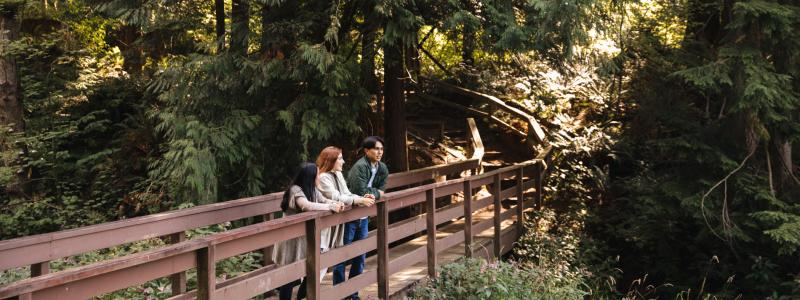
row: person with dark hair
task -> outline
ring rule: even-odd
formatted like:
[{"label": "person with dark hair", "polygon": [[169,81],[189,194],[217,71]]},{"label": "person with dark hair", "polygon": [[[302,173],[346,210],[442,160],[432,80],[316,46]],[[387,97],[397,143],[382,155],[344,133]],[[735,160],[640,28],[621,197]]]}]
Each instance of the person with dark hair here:
[{"label": "person with dark hair", "polygon": [[[361,146],[364,156],[356,161],[348,173],[347,181],[347,185],[350,191],[356,195],[371,195],[375,200],[379,200],[384,194],[389,173],[386,165],[381,160],[384,150],[384,143],[383,139],[377,136],[369,136],[363,140]],[[339,264],[334,267],[333,274],[333,283],[337,284],[345,281],[345,268],[348,263],[350,267],[349,279],[363,273],[366,254],[362,254],[350,260]],[[344,238],[344,245],[366,238],[368,233],[368,217],[345,223]],[[360,299],[356,293],[347,298],[356,300]]]},{"label": "person with dark hair", "polygon": [[[304,163],[283,196],[281,207],[285,215],[291,215],[307,211],[322,211],[329,210],[333,212],[340,212],[343,208],[343,204],[324,197],[316,187],[318,179],[318,169],[316,165],[312,163]],[[305,237],[299,237],[284,241],[279,244],[275,253],[275,262],[281,267],[306,258],[306,241]],[[301,285],[299,290],[297,299],[305,298],[306,292],[306,278],[305,277],[279,287],[279,300],[291,300],[293,286]],[[325,246],[330,245],[331,237],[331,232],[329,227],[321,231],[321,241],[322,251],[326,250]]]}]

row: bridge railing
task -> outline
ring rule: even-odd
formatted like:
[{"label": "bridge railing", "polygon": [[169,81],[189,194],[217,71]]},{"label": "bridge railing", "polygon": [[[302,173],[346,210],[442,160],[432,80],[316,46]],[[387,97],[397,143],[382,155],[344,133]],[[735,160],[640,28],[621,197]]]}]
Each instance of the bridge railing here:
[{"label": "bridge railing", "polygon": [[[186,241],[185,231],[210,225],[252,217],[259,217],[266,221],[271,220],[272,213],[280,211],[279,205],[282,194],[280,192],[260,196],[240,199],[140,217],[62,231],[0,241],[0,272],[14,268],[29,266],[31,277],[41,276],[50,273],[49,265],[51,261],[96,250],[109,248],[128,243],[160,237],[169,243],[174,244]],[[474,173],[480,168],[480,161],[483,155],[483,146],[473,120],[468,120],[470,137],[474,154],[472,159],[399,173],[390,174],[388,185],[389,190],[409,185],[417,184],[470,170]],[[177,294],[186,292],[186,277],[184,272],[172,275],[172,291]],[[267,266],[271,264],[271,247],[263,249],[265,253],[263,265]]]},{"label": "bridge railing", "polygon": [[[265,195],[240,199],[151,215],[67,230],[0,241],[0,272],[10,269],[29,265],[33,277],[50,273],[49,266],[50,261],[95,250],[108,248],[132,242],[158,237],[166,237],[167,242],[174,243],[185,241],[185,231],[210,225],[261,215],[266,220],[270,219],[270,213],[278,212],[282,191]],[[472,142],[473,154],[471,159],[448,164],[427,167],[400,173],[390,174],[387,188],[391,189],[420,183],[443,176],[461,173],[468,170],[479,170],[484,148],[474,121],[470,117],[467,121],[469,137]]]},{"label": "bridge railing", "polygon": [[[436,277],[437,253],[465,241],[465,256],[472,256],[480,252],[473,248],[475,234],[494,227],[492,254],[497,257],[511,249],[512,244],[523,231],[524,217],[523,211],[542,198],[542,180],[550,150],[549,148],[536,159],[478,175],[444,181],[387,193],[375,206],[354,208],[342,213],[308,212],[272,220],[140,253],[64,271],[26,279],[0,288],[0,299],[17,296],[21,299],[85,299],[196,268],[198,277],[196,290],[177,295],[172,299],[247,299],[308,275],[308,299],[340,299],[369,285],[378,282],[379,298],[389,299],[388,276],[412,265],[427,259],[429,275]],[[265,248],[289,239],[304,236],[307,242],[307,258],[285,266],[267,266],[231,279],[218,282],[216,275],[216,261]],[[320,230],[341,223],[361,218],[367,216],[376,216],[377,228],[369,238],[320,254]],[[341,284],[321,290],[319,270],[363,253],[377,249],[377,270],[370,270]],[[427,245],[389,260],[389,243],[423,231],[427,232]],[[389,224],[388,212],[424,202],[428,211],[423,215]],[[463,230],[442,238],[436,239],[436,226],[464,216],[465,225]],[[460,193],[464,195],[464,201],[441,208],[436,207],[436,198]],[[473,224],[473,212],[494,204],[494,218]],[[487,186],[492,195],[473,200],[472,191],[482,186]],[[513,208],[503,210],[501,202],[513,196],[517,199]],[[503,231],[500,223],[516,216],[517,224]],[[534,188],[534,198],[525,203],[523,193],[530,188]],[[501,181],[513,177],[515,185],[502,190]]]},{"label": "bridge railing", "polygon": [[[527,132],[523,133],[490,114],[467,108],[461,108],[469,110],[472,113],[486,117],[497,123],[502,124],[506,127],[512,128],[512,132],[519,134],[526,138],[526,142],[532,147],[538,144],[545,144],[546,135],[543,129],[534,116],[518,108],[508,105],[502,100],[494,96],[475,91],[441,81],[425,78],[421,79],[432,84],[442,89],[459,95],[465,97],[478,100],[489,105],[496,111],[502,111],[516,118],[523,120],[527,126]],[[437,101],[436,97],[421,97]],[[446,105],[451,102],[438,99]]]},{"label": "bridge railing", "polygon": [[[281,211],[279,207],[282,191],[260,196],[240,199],[151,215],[50,233],[0,241],[0,271],[28,265],[43,265],[52,260],[151,238],[182,233],[186,230]],[[440,175],[455,174],[479,167],[477,158],[449,164],[429,167],[396,174],[390,174],[388,188],[393,188],[422,182]]]}]

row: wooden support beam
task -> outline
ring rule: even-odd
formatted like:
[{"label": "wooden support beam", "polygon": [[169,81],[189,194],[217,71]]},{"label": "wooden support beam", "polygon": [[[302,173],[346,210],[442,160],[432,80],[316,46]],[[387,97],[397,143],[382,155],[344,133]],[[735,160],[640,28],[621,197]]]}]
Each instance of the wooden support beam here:
[{"label": "wooden support beam", "polygon": [[533,177],[535,189],[535,203],[537,203],[539,210],[544,206],[543,199],[542,182],[543,168],[543,164],[541,161],[534,165],[534,175]]},{"label": "wooden support beam", "polygon": [[493,188],[494,208],[494,219],[493,217],[494,225],[494,235],[493,248],[495,257],[499,258],[501,255],[501,221],[501,212],[502,208],[501,203],[501,177],[499,172],[493,176],[494,178]]},{"label": "wooden support beam", "polygon": [[426,215],[427,245],[427,257],[428,275],[432,278],[436,278],[436,266],[437,262],[436,255],[436,225],[435,221],[436,209],[435,189],[426,190],[426,206],[427,210]]},{"label": "wooden support beam", "polygon": [[472,191],[471,184],[469,180],[465,180],[463,183],[464,207],[464,222],[465,226],[464,233],[465,239],[464,243],[465,247],[465,253],[466,257],[472,257],[473,250],[472,247],[473,242],[472,225]]},{"label": "wooden support beam", "polygon": [[378,278],[378,298],[380,299],[389,300],[388,272],[389,270],[388,259],[389,250],[388,233],[388,208],[385,200],[377,203],[377,244],[376,246],[378,254],[377,264]]},{"label": "wooden support beam", "polygon": [[[170,276],[172,295],[175,296],[181,294],[186,293],[187,289],[187,281],[186,272],[182,271],[174,274]],[[182,242],[186,240],[186,235],[184,231],[180,232],[169,235],[169,244],[176,244]]]},{"label": "wooden support beam", "polygon": [[[262,266],[268,266],[274,264],[273,257],[274,246],[271,245],[261,250],[262,254]],[[262,222],[266,222],[272,220],[272,214],[266,214],[261,216],[261,220]]]},{"label": "wooden support beam", "polygon": [[524,225],[525,221],[524,210],[524,191],[523,187],[524,181],[524,167],[520,166],[517,171],[516,178],[516,182],[517,204],[516,206],[517,210],[517,231],[520,237],[524,232]]},{"label": "wooden support beam", "polygon": [[30,269],[31,273],[31,277],[36,277],[44,275],[50,273],[49,262],[50,261],[46,261],[38,263],[30,265]]},{"label": "wooden support beam", "polygon": [[316,217],[305,222],[306,236],[306,279],[307,299],[312,300],[317,300],[321,299],[320,288],[320,284],[321,280],[319,262],[320,264],[320,252],[321,248],[320,241],[321,230],[319,217]]},{"label": "wooden support beam", "polygon": [[215,245],[210,245],[208,246],[197,250],[197,276],[198,280],[197,295],[197,300],[210,300],[215,298],[216,279],[215,268]]}]

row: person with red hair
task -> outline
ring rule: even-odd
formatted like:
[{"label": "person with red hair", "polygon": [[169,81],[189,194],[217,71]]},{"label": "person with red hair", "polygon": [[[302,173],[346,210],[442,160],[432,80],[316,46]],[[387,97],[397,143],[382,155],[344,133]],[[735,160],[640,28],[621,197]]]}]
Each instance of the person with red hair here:
[{"label": "person with red hair", "polygon": [[[344,161],[341,148],[330,146],[323,149],[316,160],[320,174],[317,188],[323,196],[334,201],[337,201],[349,206],[370,206],[374,204],[375,198],[373,195],[368,193],[363,196],[356,195],[349,190],[344,176],[342,172]],[[332,228],[331,240],[331,244],[329,248],[341,247],[347,243],[352,242],[354,233],[350,233],[351,237],[347,237],[346,224],[340,224]],[[344,281],[344,264],[334,269],[334,280],[337,283]]]}]

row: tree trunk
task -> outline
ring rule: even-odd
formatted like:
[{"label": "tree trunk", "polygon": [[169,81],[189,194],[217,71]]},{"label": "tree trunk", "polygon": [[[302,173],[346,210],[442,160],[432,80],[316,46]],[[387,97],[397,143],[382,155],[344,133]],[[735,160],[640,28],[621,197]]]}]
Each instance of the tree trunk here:
[{"label": "tree trunk", "polygon": [[[21,2],[0,3],[0,130],[12,130],[16,133],[20,133],[25,130],[24,113],[21,96],[17,65],[13,58],[8,54],[7,45],[18,37],[19,29],[19,24],[17,23],[16,14]],[[22,170],[18,175],[18,181],[12,181],[5,187],[5,191],[12,194],[24,193],[29,180],[27,176],[29,170]],[[11,151],[16,152],[15,147],[21,147],[22,155],[27,155],[27,148],[23,145],[15,145],[8,141],[0,138],[0,152]],[[11,164],[21,164],[17,160]],[[0,164],[4,162],[0,159]]]},{"label": "tree trunk", "polygon": [[120,50],[123,60],[123,68],[129,75],[141,75],[145,60],[144,56],[144,52],[141,46],[135,42],[143,36],[138,26],[128,25],[121,25],[119,29],[113,32],[116,41],[112,44],[117,46]]},{"label": "tree trunk", "polygon": [[232,0],[231,21],[231,31],[230,48],[232,52],[245,56],[247,54],[248,46],[250,7],[248,0]]},{"label": "tree trunk", "polygon": [[261,51],[264,58],[282,58],[291,55],[297,46],[297,42],[293,35],[280,32],[281,28],[273,28],[273,24],[291,20],[296,17],[299,10],[299,6],[298,1],[287,1],[276,6],[270,6],[266,4],[262,7],[261,15],[262,20],[261,24],[262,28],[261,47]]},{"label": "tree trunk", "polygon": [[773,141],[776,155],[775,160],[776,160],[775,169],[777,172],[777,187],[779,194],[786,192],[788,188],[793,185],[793,172],[794,166],[792,160],[792,144],[788,139],[781,134],[777,134],[773,137]]},{"label": "tree trunk", "polygon": [[404,50],[405,54],[405,60],[407,73],[403,75],[410,75],[412,81],[417,81],[421,73],[421,67],[419,57],[420,56],[418,48],[416,46],[418,43],[419,38],[417,33],[419,29],[415,29],[413,35],[413,44],[405,46]]},{"label": "tree trunk", "polygon": [[705,44],[714,47],[718,44],[725,35],[725,27],[730,21],[733,1],[728,0],[724,0],[721,6],[716,5],[710,6],[707,1],[697,0],[691,0],[686,3],[688,13],[686,26],[684,32],[684,36],[683,47],[690,47],[699,44]]},{"label": "tree trunk", "polygon": [[475,35],[473,30],[466,25],[464,25],[463,36],[463,44],[461,56],[462,56],[462,61],[465,65],[472,66],[474,62],[473,54],[475,45],[474,46],[474,41]]},{"label": "tree trunk", "polygon": [[373,135],[386,135],[384,124],[384,100],[381,92],[380,83],[375,71],[376,43],[376,33],[381,22],[374,12],[374,8],[369,1],[365,1],[361,7],[365,19],[363,24],[360,29],[361,33],[361,53],[360,72],[362,80],[362,86],[366,89],[370,96],[376,102],[374,113],[370,111],[364,111],[364,119],[369,120],[366,125],[365,131]]},{"label": "tree trunk", "polygon": [[[788,134],[777,129],[774,133],[771,134],[775,156],[777,175],[777,185],[778,195],[786,195],[793,185],[795,177],[793,173],[794,167],[792,159],[792,144]],[[772,51],[774,62],[775,70],[782,74],[790,75],[792,66],[795,66],[798,61],[794,59],[786,49],[791,49],[790,42],[785,40],[778,43],[779,46],[774,48]],[[797,112],[791,111],[786,114],[796,120]]]},{"label": "tree trunk", "polygon": [[[462,24],[463,27],[462,32],[462,50],[461,54],[462,58],[462,63],[469,66],[472,66],[474,62],[473,56],[475,47],[475,31],[470,25],[466,24]],[[463,3],[465,9],[474,15],[475,10],[470,0],[462,0],[462,5]]]},{"label": "tree trunk", "polygon": [[260,47],[260,51],[261,55],[265,58],[269,57],[271,52],[268,33],[270,24],[270,8],[267,3],[263,3],[261,9],[261,28]]},{"label": "tree trunk", "polygon": [[364,86],[369,92],[369,93],[374,95],[379,94],[380,90],[378,79],[375,73],[375,57],[376,53],[375,44],[375,39],[376,33],[374,28],[366,30],[365,31],[362,36],[362,60],[360,65],[361,73],[364,82]]},{"label": "tree trunk", "polygon": [[[341,19],[340,23],[340,27],[337,36],[337,46],[347,39],[347,37],[353,27],[354,22],[356,13],[359,7],[359,1],[348,1],[345,5]],[[332,52],[337,52],[338,48],[333,48],[329,50]],[[372,8],[368,6],[364,6],[370,9]],[[366,24],[369,20],[365,20]]]},{"label": "tree trunk", "polygon": [[224,43],[225,29],[225,9],[224,0],[215,0],[215,9],[216,31],[217,42],[219,46],[218,52],[220,52],[223,50],[225,42]]},{"label": "tree trunk", "polygon": [[397,40],[394,45],[386,45],[384,48],[384,98],[386,107],[385,116],[386,141],[387,145],[385,146],[388,156],[387,165],[395,172],[399,172],[408,170],[408,159],[406,143],[405,98],[402,79],[403,73],[403,60],[402,47]]},{"label": "tree trunk", "polygon": [[7,55],[7,47],[9,43],[17,38],[19,27],[16,18],[16,6],[7,4],[0,4],[0,37],[0,126],[9,126],[15,132],[23,132],[25,127],[23,116],[23,109],[16,63],[13,58]]}]

